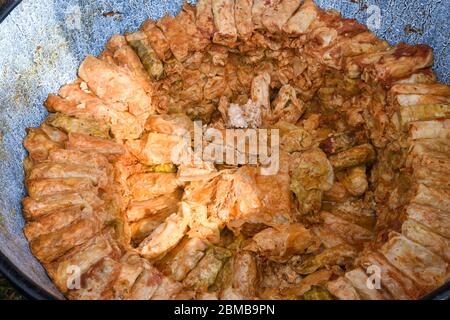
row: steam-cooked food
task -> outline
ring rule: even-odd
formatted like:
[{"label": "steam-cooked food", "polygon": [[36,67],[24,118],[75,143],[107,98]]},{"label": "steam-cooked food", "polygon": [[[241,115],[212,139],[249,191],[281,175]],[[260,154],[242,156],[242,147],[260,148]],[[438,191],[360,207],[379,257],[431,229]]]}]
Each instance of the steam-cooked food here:
[{"label": "steam-cooked food", "polygon": [[311,232],[302,226],[300,225],[293,224],[289,225],[281,226],[276,229],[272,228],[266,229],[255,235],[252,239],[250,244],[245,247],[246,250],[257,252],[262,256],[270,260],[279,261],[287,261],[294,256],[310,252],[314,252],[318,241]]},{"label": "steam-cooked food", "polygon": [[418,299],[449,281],[450,252],[450,87],[438,83],[432,69],[432,50],[426,46],[403,44],[391,46],[354,20],[342,18],[336,11],[323,11],[311,0],[199,0],[196,6],[185,3],[176,17],[166,15],[157,21],[147,20],[138,31],[112,37],[99,57],[88,56],[80,66],[77,80],[62,87],[57,95],[49,95],[45,105],[51,114],[39,128],[29,129],[23,144],[30,154],[24,161],[28,196],[22,201],[26,224],[24,231],[33,254],[40,260],[58,289],[69,299],[159,300],[164,299],[299,299],[303,300]]}]

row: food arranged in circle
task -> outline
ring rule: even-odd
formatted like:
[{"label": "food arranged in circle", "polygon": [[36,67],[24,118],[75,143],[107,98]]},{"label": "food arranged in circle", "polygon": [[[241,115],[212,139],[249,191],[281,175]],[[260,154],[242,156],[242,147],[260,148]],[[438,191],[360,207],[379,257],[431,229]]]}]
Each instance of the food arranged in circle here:
[{"label": "food arranged in circle", "polygon": [[419,299],[445,283],[449,277],[450,245],[450,87],[438,83],[432,70],[433,52],[427,45],[391,44],[377,38],[368,28],[333,11],[323,11],[312,0],[199,0],[196,6],[185,3],[177,17],[165,16],[158,21],[146,20],[138,32],[113,36],[98,57],[88,56],[80,66],[77,80],[62,87],[58,94],[50,94],[44,105],[51,114],[39,128],[29,129],[24,144],[29,153],[24,163],[28,196],[22,201],[26,223],[24,231],[34,255],[39,259],[57,288],[69,299],[134,299],[145,300],[178,299],[263,299],[348,300]]}]

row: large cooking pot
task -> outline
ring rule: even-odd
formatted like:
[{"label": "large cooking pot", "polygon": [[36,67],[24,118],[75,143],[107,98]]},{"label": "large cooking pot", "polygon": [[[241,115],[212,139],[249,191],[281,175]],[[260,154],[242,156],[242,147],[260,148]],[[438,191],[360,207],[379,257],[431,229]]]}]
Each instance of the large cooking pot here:
[{"label": "large cooking pot", "polygon": [[[46,116],[46,111],[42,104],[48,93],[57,91],[59,87],[75,78],[77,67],[87,54],[99,54],[107,39],[115,33],[122,33],[136,29],[147,17],[158,19],[166,13],[175,14],[181,6],[181,0],[149,0],[109,1],[75,0],[59,1],[55,0],[25,1],[0,0],[0,214],[0,271],[29,297],[37,299],[59,299],[63,297],[48,278],[44,270],[31,253],[22,231],[24,223],[21,210],[21,200],[25,193],[23,182],[24,175],[22,165],[26,152],[22,145],[26,128],[38,126]],[[347,17],[357,18],[361,22],[368,25],[379,36],[393,43],[403,41],[414,44],[426,43],[435,49],[435,69],[440,82],[450,83],[450,31],[449,27],[450,13],[447,1],[427,1],[426,5],[420,0],[317,0],[318,4],[325,8],[334,8]],[[435,299],[445,299],[450,297],[450,289],[448,285],[427,297]]]}]

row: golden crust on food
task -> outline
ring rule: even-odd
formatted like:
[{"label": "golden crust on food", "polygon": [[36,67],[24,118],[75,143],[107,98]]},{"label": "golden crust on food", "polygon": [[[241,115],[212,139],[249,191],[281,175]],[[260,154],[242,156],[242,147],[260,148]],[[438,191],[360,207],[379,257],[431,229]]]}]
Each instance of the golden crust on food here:
[{"label": "golden crust on food", "polygon": [[[98,57],[88,55],[80,66],[77,80],[62,87],[56,95],[51,93],[45,103],[50,115],[39,128],[29,129],[23,144],[29,153],[24,162],[28,195],[22,202],[26,224],[24,231],[33,254],[41,261],[55,285],[68,299],[143,300],[189,299],[258,299],[347,300],[418,299],[449,281],[450,208],[449,153],[450,86],[438,83],[432,70],[433,50],[425,45],[388,44],[355,20],[342,18],[338,12],[322,10],[311,0],[199,0],[196,6],[184,3],[179,15],[145,21],[139,30],[125,35],[114,35]],[[269,139],[263,140],[257,149],[251,149],[251,128],[259,138],[268,133]],[[269,157],[279,155],[276,173],[269,171]],[[266,147],[268,152],[262,159],[256,156]],[[198,149],[209,156],[198,160]],[[235,146],[237,139],[245,147],[244,151]],[[192,138],[207,135],[200,143]],[[230,129],[237,133],[227,138]],[[257,163],[245,162],[255,157]]]}]

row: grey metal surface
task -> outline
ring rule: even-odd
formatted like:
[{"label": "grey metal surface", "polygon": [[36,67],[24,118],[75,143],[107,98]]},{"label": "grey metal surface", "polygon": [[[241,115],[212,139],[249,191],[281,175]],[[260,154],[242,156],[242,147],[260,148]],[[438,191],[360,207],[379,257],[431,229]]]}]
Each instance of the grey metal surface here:
[{"label": "grey metal surface", "polygon": [[[100,0],[96,1],[82,0],[59,1],[55,0],[24,0],[5,20],[0,26],[0,251],[25,274],[43,288],[57,295],[58,293],[46,276],[45,271],[29,252],[28,245],[22,233],[23,221],[20,202],[24,194],[22,162],[26,154],[22,144],[26,128],[38,126],[47,115],[42,103],[50,92],[57,92],[59,87],[75,78],[77,67],[87,54],[99,54],[108,38],[114,34],[134,30],[147,18],[158,19],[166,13],[175,14],[181,6],[181,0],[134,0],[126,1]],[[381,17],[379,28],[373,30],[381,37],[392,43],[403,41],[410,43],[426,43],[435,49],[436,60],[435,69],[441,82],[450,83],[450,57],[449,53],[450,31],[449,25],[450,15],[450,0],[436,0],[432,1],[414,0],[317,0],[318,4],[325,8],[333,8],[342,12],[345,17],[356,18],[363,23],[373,23],[378,9],[372,5],[380,7]]]}]

